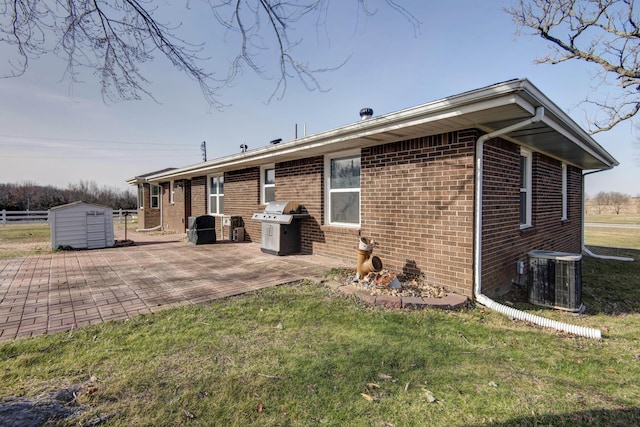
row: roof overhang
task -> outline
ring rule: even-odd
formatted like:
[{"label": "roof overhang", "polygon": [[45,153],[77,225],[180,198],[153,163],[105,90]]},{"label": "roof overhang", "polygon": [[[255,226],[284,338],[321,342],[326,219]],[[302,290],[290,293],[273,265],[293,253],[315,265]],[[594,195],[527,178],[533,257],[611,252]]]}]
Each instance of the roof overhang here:
[{"label": "roof overhang", "polygon": [[[543,120],[501,137],[585,170],[608,169],[618,165],[617,161],[584,130],[525,78],[505,82],[453,96],[396,112],[374,117],[328,131],[181,168],[144,175],[145,182],[159,182],[175,179],[189,179],[194,177],[314,156],[339,151],[379,145],[425,136],[473,128],[489,133],[503,128],[533,116],[537,107],[544,107],[545,113]],[[127,182],[134,184],[138,182],[133,179]]]}]

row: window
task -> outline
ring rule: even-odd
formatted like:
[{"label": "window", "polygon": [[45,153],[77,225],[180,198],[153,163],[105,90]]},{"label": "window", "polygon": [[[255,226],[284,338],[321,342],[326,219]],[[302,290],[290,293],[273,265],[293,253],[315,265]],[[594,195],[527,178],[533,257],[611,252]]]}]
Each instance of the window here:
[{"label": "window", "polygon": [[139,209],[143,209],[144,207],[144,186],[141,184],[139,184],[138,187],[138,207]]},{"label": "window", "polygon": [[266,204],[275,200],[275,167],[272,165],[268,166],[263,166],[261,169],[261,203]]},{"label": "window", "polygon": [[531,227],[532,195],[532,155],[530,151],[521,148],[520,167],[520,224],[521,228]]},{"label": "window", "polygon": [[568,220],[568,202],[567,183],[568,185],[567,176],[568,178],[567,171],[567,165],[564,163],[562,163],[562,215],[561,220]]},{"label": "window", "polygon": [[161,193],[160,186],[156,185],[151,185],[151,194],[150,207],[154,209],[155,209],[159,208],[160,204],[160,195]]},{"label": "window", "polygon": [[174,180],[172,180],[170,181],[169,190],[169,203],[173,204],[175,203],[174,198],[175,189]]},{"label": "window", "polygon": [[223,174],[218,176],[209,176],[209,214],[214,215],[222,215],[224,210],[224,178]]},{"label": "window", "polygon": [[325,174],[327,181],[327,193],[325,198],[327,217],[327,223],[332,224],[352,226],[360,224],[360,175],[361,161],[359,152],[356,154],[340,154],[333,156],[327,156],[325,163]]}]

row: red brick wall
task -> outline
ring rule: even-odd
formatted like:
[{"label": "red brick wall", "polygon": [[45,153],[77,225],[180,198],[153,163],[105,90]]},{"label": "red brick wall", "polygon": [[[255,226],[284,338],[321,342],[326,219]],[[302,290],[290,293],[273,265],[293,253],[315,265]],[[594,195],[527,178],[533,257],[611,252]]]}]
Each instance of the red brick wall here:
[{"label": "red brick wall", "polygon": [[143,190],[144,208],[139,212],[138,219],[138,228],[143,229],[148,228],[152,228],[160,225],[160,209],[151,208],[151,193],[150,184],[143,184]]},{"label": "red brick wall", "polygon": [[375,252],[390,270],[412,275],[422,274],[432,283],[446,287],[452,291],[470,295],[472,282],[473,210],[473,145],[476,138],[476,131],[464,131],[426,137],[369,148],[362,150],[361,199],[362,235],[375,238],[381,245]]},{"label": "red brick wall", "polygon": [[[224,215],[242,216],[245,230],[245,240],[259,243],[261,239],[261,223],[251,219],[252,214],[256,212],[260,212],[264,209],[260,204],[259,190],[260,184],[260,169],[256,167],[224,173]],[[225,239],[228,235],[229,230],[225,230]]]},{"label": "red brick wall", "polygon": [[163,192],[162,201],[162,206],[163,228],[166,230],[181,233],[185,232],[187,227],[187,219],[185,216],[185,198],[186,194],[185,184],[186,180],[176,180],[174,183],[174,203],[170,203],[170,182],[162,183]]},{"label": "red brick wall", "polygon": [[326,250],[325,234],[321,227],[324,213],[322,201],[323,197],[323,180],[324,156],[318,156],[310,158],[276,164],[276,179],[275,194],[276,200],[287,201],[295,201],[303,205],[310,217],[301,221],[301,253],[306,254],[332,252]]},{"label": "red brick wall", "polygon": [[[423,274],[433,282],[460,293],[470,294],[472,281],[473,171],[473,145],[476,131],[439,135],[363,149],[361,153],[361,235],[375,238],[381,245],[374,251],[382,260],[385,267],[393,271],[409,274]],[[360,229],[324,225],[323,194],[324,158],[320,156],[297,161],[276,164],[276,199],[281,200],[297,200],[305,206],[311,217],[302,222],[302,252],[319,254],[340,259],[352,259],[355,266]]]},{"label": "red brick wall", "polygon": [[[483,293],[491,296],[504,293],[509,290],[512,280],[518,280],[516,266],[518,260],[526,261],[528,252],[535,249],[553,250],[580,253],[582,194],[582,184],[581,171],[568,165],[568,219],[562,222],[562,163],[538,153],[533,153],[532,164],[532,227],[521,230],[519,218],[520,166],[520,149],[517,145],[501,140],[492,140],[485,144],[483,202],[483,253],[482,276]],[[525,283],[526,277],[521,277],[522,283]]]},{"label": "red brick wall", "polygon": [[208,214],[208,208],[207,177],[205,176],[191,178],[189,196],[191,209],[190,216],[200,216]]}]

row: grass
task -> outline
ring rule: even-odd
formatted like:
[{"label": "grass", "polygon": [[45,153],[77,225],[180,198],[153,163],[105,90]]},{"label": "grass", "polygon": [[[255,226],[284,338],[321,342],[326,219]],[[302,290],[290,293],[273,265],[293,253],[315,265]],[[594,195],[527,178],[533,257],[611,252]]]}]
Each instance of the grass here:
[{"label": "grass", "polygon": [[[120,322],[112,322],[33,339],[20,339],[0,345],[0,398],[12,396],[37,396],[72,385],[82,385],[75,401],[85,410],[64,425],[153,426],[418,426],[431,425],[482,426],[595,425],[618,426],[640,425],[640,262],[628,263],[584,257],[583,262],[583,291],[587,314],[580,316],[529,305],[518,291],[503,298],[520,308],[558,320],[603,329],[604,340],[596,341],[537,328],[480,307],[457,311],[388,311],[368,308],[323,286],[307,282],[272,288],[207,304],[169,310]],[[640,258],[640,246],[633,249],[592,247],[593,252]]]},{"label": "grass", "polygon": [[29,256],[42,254],[51,252],[50,245],[50,231],[48,223],[28,223],[24,224],[12,224],[5,226],[0,226],[0,258],[8,258]]},{"label": "grass", "polygon": [[640,213],[623,213],[618,214],[612,213],[607,213],[597,214],[593,213],[585,215],[585,222],[590,223],[600,223],[623,224],[640,224]]},{"label": "grass", "polygon": [[[50,238],[50,225],[47,223],[31,223],[15,224],[0,226],[0,258],[12,258],[48,254],[52,252]],[[127,223],[130,230],[137,226],[137,221]],[[124,229],[124,225],[114,220],[114,227]]]}]

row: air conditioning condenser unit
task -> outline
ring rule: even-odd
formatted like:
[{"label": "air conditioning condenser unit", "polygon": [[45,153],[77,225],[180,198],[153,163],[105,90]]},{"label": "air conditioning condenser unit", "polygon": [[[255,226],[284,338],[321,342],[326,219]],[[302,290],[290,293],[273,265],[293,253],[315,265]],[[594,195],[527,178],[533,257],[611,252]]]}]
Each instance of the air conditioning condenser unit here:
[{"label": "air conditioning condenser unit", "polygon": [[582,302],[582,287],[581,254],[541,250],[537,250],[528,253],[529,270],[528,274],[529,290],[529,302],[537,305],[575,312],[585,311]]}]

